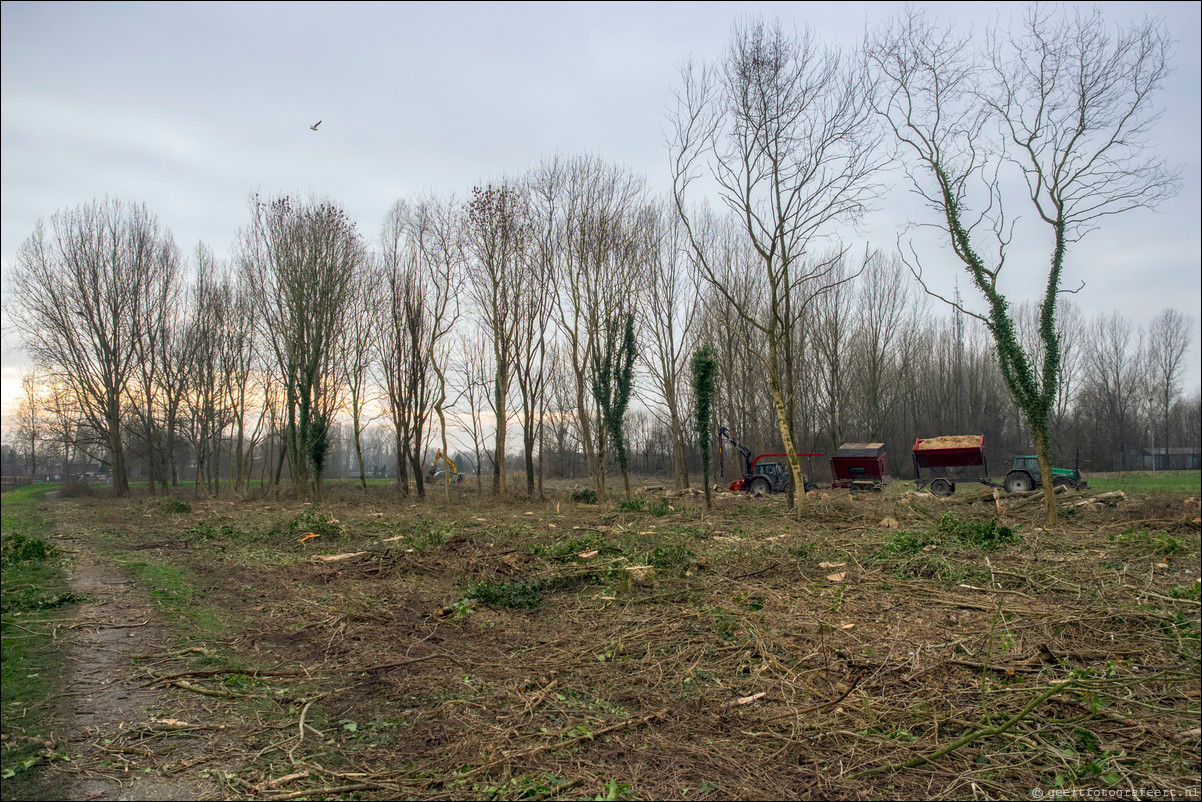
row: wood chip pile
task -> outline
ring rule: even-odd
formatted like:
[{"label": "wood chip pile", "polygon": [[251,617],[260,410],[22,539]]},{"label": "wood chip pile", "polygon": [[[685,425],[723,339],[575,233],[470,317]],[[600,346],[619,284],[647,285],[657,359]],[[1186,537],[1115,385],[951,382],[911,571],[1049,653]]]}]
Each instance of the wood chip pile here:
[{"label": "wood chip pile", "polygon": [[982,435],[960,435],[956,436],[943,436],[922,440],[914,449],[918,450],[978,447],[982,442]]}]

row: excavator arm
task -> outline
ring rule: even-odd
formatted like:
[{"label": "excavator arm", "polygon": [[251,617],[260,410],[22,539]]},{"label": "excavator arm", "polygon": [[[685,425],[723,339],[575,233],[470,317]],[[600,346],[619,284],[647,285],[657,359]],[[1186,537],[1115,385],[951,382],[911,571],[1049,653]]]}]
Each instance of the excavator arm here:
[{"label": "excavator arm", "polygon": [[439,448],[429,470],[429,476],[434,476],[437,471],[439,459],[443,460],[450,472],[451,476],[457,476],[458,472],[456,464]]},{"label": "excavator arm", "polygon": [[746,476],[750,473],[754,455],[748,448],[731,436],[729,431],[725,426],[719,427],[719,441],[728,443],[738,451],[743,456],[745,463],[742,475]]}]

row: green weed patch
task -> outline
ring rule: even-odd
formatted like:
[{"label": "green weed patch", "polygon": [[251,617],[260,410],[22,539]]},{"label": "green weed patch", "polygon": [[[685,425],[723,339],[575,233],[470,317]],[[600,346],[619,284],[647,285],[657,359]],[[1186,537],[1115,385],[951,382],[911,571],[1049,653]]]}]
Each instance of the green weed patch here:
[{"label": "green weed patch", "polygon": [[930,546],[946,548],[979,548],[983,550],[992,551],[1007,545],[1019,542],[1020,538],[1010,527],[999,526],[996,520],[982,521],[964,521],[951,512],[945,513],[934,528],[927,530],[900,530],[889,537],[882,547],[881,557],[915,554]]},{"label": "green weed patch", "polygon": [[573,492],[571,497],[573,502],[585,504],[597,504],[597,495],[595,490],[590,488],[578,489]]},{"label": "green weed patch", "polygon": [[1164,556],[1172,556],[1187,552],[1185,540],[1168,534],[1162,531],[1153,532],[1131,528],[1109,537],[1113,542],[1132,546],[1140,551],[1149,552]]},{"label": "green weed patch", "polygon": [[7,566],[23,562],[46,560],[55,555],[57,550],[40,538],[29,536],[19,533],[4,537],[0,547],[0,565]]},{"label": "green weed patch", "polygon": [[163,501],[160,506],[163,512],[170,514],[180,514],[189,513],[193,510],[191,506],[188,502],[181,500],[172,498],[168,498]]},{"label": "green weed patch", "polygon": [[531,609],[539,606],[547,594],[575,587],[597,581],[597,575],[589,573],[580,575],[557,577],[540,580],[525,580],[502,583],[484,581],[467,586],[464,591],[466,596],[486,605],[516,609]]}]

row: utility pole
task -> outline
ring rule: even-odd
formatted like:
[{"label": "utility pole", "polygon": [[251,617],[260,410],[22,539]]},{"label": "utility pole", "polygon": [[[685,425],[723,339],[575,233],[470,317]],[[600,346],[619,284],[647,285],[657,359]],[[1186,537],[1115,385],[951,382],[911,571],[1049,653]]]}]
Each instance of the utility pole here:
[{"label": "utility pole", "polygon": [[963,364],[963,325],[961,307],[961,297],[958,285],[958,275],[955,282],[954,330],[955,342],[954,348],[956,399],[956,431],[962,431],[964,426],[964,403]]},{"label": "utility pole", "polygon": [[1152,471],[1157,470],[1157,460],[1155,440],[1154,418],[1153,397],[1149,396],[1148,403],[1149,413],[1148,428],[1151,447]]}]

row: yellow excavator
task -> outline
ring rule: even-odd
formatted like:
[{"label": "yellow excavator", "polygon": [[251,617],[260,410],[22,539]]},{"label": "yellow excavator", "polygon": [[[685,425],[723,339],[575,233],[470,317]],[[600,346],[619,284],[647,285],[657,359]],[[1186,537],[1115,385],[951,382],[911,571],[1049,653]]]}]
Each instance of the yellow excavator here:
[{"label": "yellow excavator", "polygon": [[465,478],[458,472],[456,464],[439,448],[427,474],[427,481],[432,481],[439,478],[438,464],[440,459],[444,462],[447,470],[449,471],[452,484],[462,484]]}]

